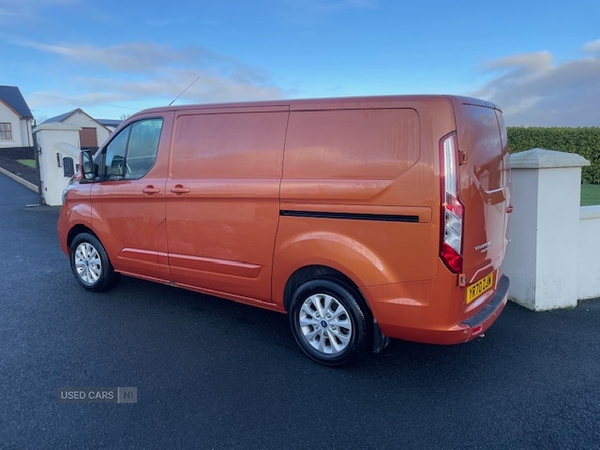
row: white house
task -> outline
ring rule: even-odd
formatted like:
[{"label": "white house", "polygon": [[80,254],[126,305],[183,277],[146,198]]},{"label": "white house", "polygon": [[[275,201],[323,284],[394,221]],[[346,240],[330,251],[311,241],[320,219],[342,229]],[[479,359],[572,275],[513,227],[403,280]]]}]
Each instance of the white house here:
[{"label": "white house", "polygon": [[107,128],[112,132],[113,131],[123,122],[122,120],[104,119],[96,119],[98,122]]},{"label": "white house", "polygon": [[33,116],[18,87],[12,86],[0,86],[0,148],[29,147],[33,146],[32,128]]},{"label": "white house", "polygon": [[67,113],[46,120],[33,130],[37,142],[40,173],[40,189],[44,202],[49,205],[60,205],[62,201],[62,193],[70,178],[78,169],[79,156],[82,149],[96,149],[106,140],[112,131],[119,125],[121,121],[111,120],[96,120],[79,108]]},{"label": "white house", "polygon": [[40,175],[40,191],[45,204],[53,206],[62,204],[62,192],[68,184],[70,177],[76,172],[80,151],[80,133],[82,128],[80,126],[57,122],[44,123],[33,129],[38,147],[38,156]]},{"label": "white house", "polygon": [[79,108],[69,112],[46,120],[40,125],[56,123],[60,123],[73,126],[80,127],[79,136],[80,145],[82,149],[97,148],[105,141],[113,130],[113,128],[103,125],[100,121],[93,118]]}]

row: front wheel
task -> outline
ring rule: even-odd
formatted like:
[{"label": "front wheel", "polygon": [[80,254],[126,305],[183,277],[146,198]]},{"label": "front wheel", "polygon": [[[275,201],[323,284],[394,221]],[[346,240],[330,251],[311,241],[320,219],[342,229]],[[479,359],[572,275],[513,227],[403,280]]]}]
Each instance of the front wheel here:
[{"label": "front wheel", "polygon": [[119,274],[115,273],[105,250],[99,240],[94,236],[88,233],[81,233],[74,238],[70,247],[70,261],[72,270],[78,282],[86,289],[90,291],[99,292],[110,289],[119,279]]},{"label": "front wheel", "polygon": [[328,366],[337,366],[345,364],[365,354],[370,347],[372,336],[370,314],[360,297],[347,286],[334,280],[326,279],[316,279],[304,283],[294,292],[289,309],[289,319],[292,332],[297,343],[307,356],[315,361]]}]

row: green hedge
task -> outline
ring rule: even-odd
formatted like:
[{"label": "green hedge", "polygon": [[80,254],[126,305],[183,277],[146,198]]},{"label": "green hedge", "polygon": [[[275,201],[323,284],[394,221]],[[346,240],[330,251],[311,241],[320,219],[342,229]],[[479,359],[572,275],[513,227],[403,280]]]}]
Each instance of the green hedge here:
[{"label": "green hedge", "polygon": [[579,154],[591,162],[591,166],[582,168],[582,178],[584,182],[600,184],[600,127],[582,127],[578,128],[556,127],[547,128],[543,127],[507,127],[509,145],[513,153],[536,148],[540,148]]}]

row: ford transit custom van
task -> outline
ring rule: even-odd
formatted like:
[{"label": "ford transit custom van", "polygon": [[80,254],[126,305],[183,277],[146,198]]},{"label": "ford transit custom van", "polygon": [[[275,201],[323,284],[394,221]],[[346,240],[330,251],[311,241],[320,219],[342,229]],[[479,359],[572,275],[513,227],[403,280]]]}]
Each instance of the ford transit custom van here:
[{"label": "ford transit custom van", "polygon": [[66,189],[58,225],[59,245],[68,256],[75,278],[86,290],[105,291],[115,284],[121,274],[164,283],[288,314],[292,334],[304,353],[317,362],[332,366],[344,364],[370,351],[380,351],[391,338],[438,344],[464,343],[486,332],[506,305],[509,281],[501,269],[507,245],[507,216],[511,210],[509,152],[502,112],[488,101],[456,96],[390,96],[162,107],[143,111],[127,119],[94,154],[82,152],[79,171]]}]

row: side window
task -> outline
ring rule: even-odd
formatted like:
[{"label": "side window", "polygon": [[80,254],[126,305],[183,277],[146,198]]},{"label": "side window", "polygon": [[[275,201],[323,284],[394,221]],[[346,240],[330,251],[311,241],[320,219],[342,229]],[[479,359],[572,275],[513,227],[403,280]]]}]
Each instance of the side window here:
[{"label": "side window", "polygon": [[138,179],[143,177],[152,167],[156,160],[158,147],[163,121],[162,119],[147,119],[133,123],[121,131],[108,145],[106,149],[105,160],[105,174],[108,179]]},{"label": "side window", "polygon": [[131,126],[130,126],[123,130],[111,141],[107,147],[105,157],[105,168],[104,172],[106,177],[109,179],[122,179],[125,171],[125,156],[131,130]]},{"label": "side window", "polygon": [[137,179],[143,177],[152,167],[155,164],[162,125],[162,119],[150,119],[134,123],[131,127],[127,156],[126,157],[126,172],[124,175],[126,179]]}]

